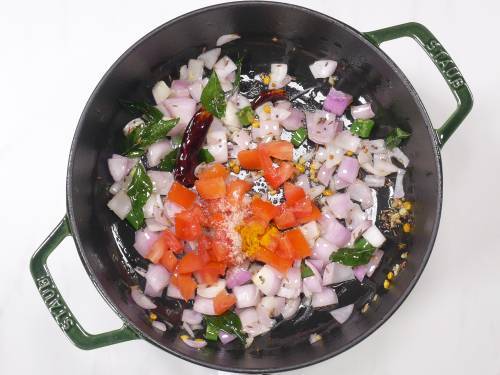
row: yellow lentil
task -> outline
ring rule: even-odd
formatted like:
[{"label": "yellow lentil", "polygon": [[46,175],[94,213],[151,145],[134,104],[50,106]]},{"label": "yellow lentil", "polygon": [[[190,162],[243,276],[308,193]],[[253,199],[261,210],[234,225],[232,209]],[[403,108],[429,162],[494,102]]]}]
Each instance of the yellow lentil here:
[{"label": "yellow lentil", "polygon": [[390,281],[386,279],[385,278],[384,283],[383,285],[385,289],[389,289],[390,285]]},{"label": "yellow lentil", "polygon": [[295,166],[300,173],[304,173],[305,172],[305,168],[303,164],[297,163],[296,162]]},{"label": "yellow lentil", "polygon": [[323,193],[324,196],[329,196],[333,195],[333,194],[332,190],[329,189],[325,189]]},{"label": "yellow lentil", "polygon": [[259,128],[260,126],[260,122],[258,120],[254,120],[251,124],[253,128]]},{"label": "yellow lentil", "polygon": [[272,113],[271,112],[271,106],[267,104],[265,104],[263,108],[263,111],[268,114]]},{"label": "yellow lentil", "polygon": [[353,154],[353,152],[352,151],[348,151],[344,154],[348,156],[352,156]]},{"label": "yellow lentil", "polygon": [[405,201],[403,204],[403,208],[407,210],[408,211],[410,211],[412,208],[412,203],[409,201]]},{"label": "yellow lentil", "polygon": [[150,320],[154,321],[157,320],[157,314],[156,314],[152,312],[149,314],[149,316]]},{"label": "yellow lentil", "polygon": [[403,226],[403,232],[408,233],[411,231],[411,225],[409,223],[405,223]]},{"label": "yellow lentil", "polygon": [[387,277],[388,280],[392,280],[394,277],[394,273],[392,272],[388,272]]},{"label": "yellow lentil", "polygon": [[240,173],[241,169],[239,165],[233,165],[231,168],[232,172],[237,174]]},{"label": "yellow lentil", "polygon": [[261,77],[262,81],[265,85],[269,85],[270,81],[270,76],[265,74],[262,74]]}]

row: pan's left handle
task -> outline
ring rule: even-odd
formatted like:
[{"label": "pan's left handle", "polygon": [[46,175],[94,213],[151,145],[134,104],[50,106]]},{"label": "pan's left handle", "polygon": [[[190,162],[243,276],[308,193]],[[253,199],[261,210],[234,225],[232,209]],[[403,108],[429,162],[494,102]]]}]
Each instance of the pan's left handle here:
[{"label": "pan's left handle", "polygon": [[65,216],[48,237],[37,250],[30,261],[30,270],[39,292],[46,306],[59,326],[70,340],[79,348],[87,350],[93,349],[139,338],[139,337],[131,328],[124,324],[120,329],[98,334],[90,334],[79,323],[62,297],[51,276],[47,264],[47,260],[49,256],[66,237],[71,235],[71,232],[67,216]]}]

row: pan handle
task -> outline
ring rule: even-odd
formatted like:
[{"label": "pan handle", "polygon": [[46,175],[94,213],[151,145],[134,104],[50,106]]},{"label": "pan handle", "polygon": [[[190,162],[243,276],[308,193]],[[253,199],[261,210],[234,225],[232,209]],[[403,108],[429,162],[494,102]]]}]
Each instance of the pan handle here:
[{"label": "pan handle", "polygon": [[451,57],[442,45],[426,27],[418,23],[411,22],[364,33],[364,36],[372,43],[378,47],[382,43],[391,40],[403,37],[411,37],[421,46],[434,63],[447,83],[453,94],[457,102],[457,108],[442,126],[435,130],[441,148],[463,121],[472,108],[473,102],[472,94],[461,73]]},{"label": "pan handle", "polygon": [[70,228],[67,215],[61,221],[37,250],[30,261],[30,271],[40,294],[46,306],[59,326],[70,340],[79,348],[87,350],[93,349],[139,338],[139,337],[131,328],[124,324],[120,329],[94,335],[87,332],[79,323],[62,297],[51,276],[47,264],[47,260],[49,256],[64,239],[71,234]]}]

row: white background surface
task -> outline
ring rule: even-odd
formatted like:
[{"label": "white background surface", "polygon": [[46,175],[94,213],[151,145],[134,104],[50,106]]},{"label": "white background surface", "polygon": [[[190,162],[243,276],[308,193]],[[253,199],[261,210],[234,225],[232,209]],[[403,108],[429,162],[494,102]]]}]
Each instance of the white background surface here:
[{"label": "white background surface", "polygon": [[[65,213],[65,178],[67,157],[76,123],[89,95],[105,71],[126,48],[150,30],[176,16],[214,2],[210,1],[109,1],[97,0],[75,1],[18,1],[3,2],[0,14],[0,101],[2,110],[0,143],[1,183],[2,282],[0,288],[0,374],[142,374],[214,374],[218,373],[182,361],[140,340],[88,352],[77,349],[65,338],[48,313],[36,291],[28,271],[29,257]],[[331,360],[292,374],[500,374],[500,297],[497,274],[500,262],[498,216],[500,126],[497,115],[499,108],[498,88],[500,73],[497,17],[500,7],[493,1],[358,1],[299,1],[295,2],[323,12],[365,31],[414,20],[425,24],[439,39],[454,58],[475,94],[475,109],[443,150],[444,204],[440,230],[430,261],[418,284],[405,303],[381,329],[349,351]],[[75,314],[90,332],[100,332],[118,327],[119,321],[95,290],[83,269],[71,240],[66,240],[49,262],[55,280]],[[421,50],[409,40],[400,40],[383,46],[413,81],[436,126],[442,123],[454,107],[454,101],[437,71]]]}]

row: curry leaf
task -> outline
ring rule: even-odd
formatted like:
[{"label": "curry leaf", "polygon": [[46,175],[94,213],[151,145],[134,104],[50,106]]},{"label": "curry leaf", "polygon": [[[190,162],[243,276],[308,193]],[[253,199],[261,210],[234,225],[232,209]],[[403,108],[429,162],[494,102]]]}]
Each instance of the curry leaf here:
[{"label": "curry leaf", "polygon": [[214,161],[216,161],[215,160],[214,156],[210,153],[208,149],[202,148],[199,153],[198,158],[200,162],[210,163]]},{"label": "curry leaf", "polygon": [[330,261],[340,263],[347,266],[357,266],[367,264],[370,260],[373,254],[375,247],[369,244],[363,237],[354,242],[354,246],[351,248],[340,248],[330,256]]},{"label": "curry leaf", "polygon": [[307,277],[314,276],[314,273],[310,267],[303,261],[302,262],[300,268],[301,272],[301,276],[303,279]]},{"label": "curry leaf", "polygon": [[246,336],[242,329],[242,325],[240,319],[237,314],[232,311],[228,311],[222,315],[216,316],[205,316],[206,328],[205,339],[214,341],[217,340],[218,334],[221,330],[234,335],[244,344],[246,340]]},{"label": "curry leaf", "polygon": [[385,142],[387,148],[392,149],[400,145],[403,139],[409,138],[411,135],[411,133],[405,131],[398,127],[389,133],[390,134],[386,137]]},{"label": "curry leaf", "polygon": [[203,107],[209,112],[219,119],[223,117],[225,113],[226,107],[226,103],[224,91],[223,91],[218,77],[215,71],[213,71],[207,84],[203,90],[201,96],[201,102]]},{"label": "curry leaf", "polygon": [[251,106],[246,106],[237,112],[236,114],[242,126],[246,127],[247,126],[251,124],[254,119],[255,115],[255,114]]},{"label": "curry leaf", "polygon": [[161,111],[156,107],[144,102],[136,102],[121,100],[121,104],[128,110],[135,115],[139,115],[144,118],[145,121],[158,121],[162,119],[163,115]]},{"label": "curry leaf", "polygon": [[129,157],[138,157],[142,156],[150,145],[166,137],[169,132],[177,125],[179,118],[167,120],[159,119],[161,120],[147,122],[142,126],[136,128],[126,137],[125,155]]},{"label": "curry leaf", "polygon": [[174,169],[179,152],[179,148],[176,148],[170,152],[163,158],[158,166],[158,168],[162,171],[167,171],[171,172]]},{"label": "curry leaf", "polygon": [[127,190],[127,194],[130,198],[132,205],[132,209],[127,217],[127,221],[137,230],[141,227],[144,221],[143,207],[151,194],[153,189],[152,181],[147,174],[143,165],[139,162],[131,171],[132,179],[130,184]]},{"label": "curry leaf", "polygon": [[291,139],[291,143],[295,146],[293,147],[298,147],[306,140],[307,136],[307,129],[303,127],[292,132]]}]

